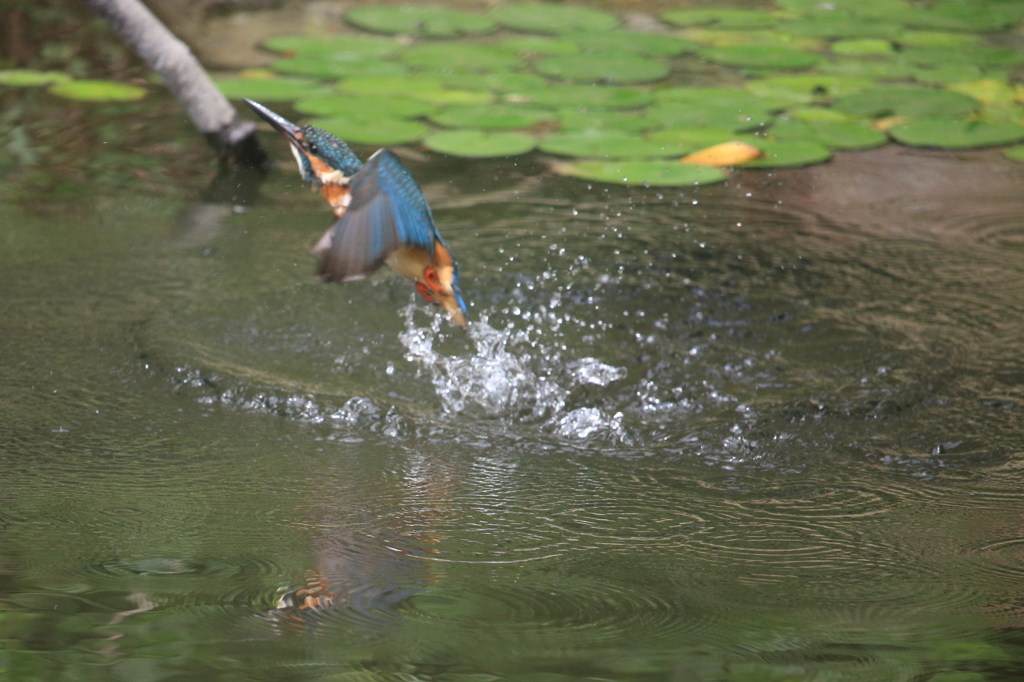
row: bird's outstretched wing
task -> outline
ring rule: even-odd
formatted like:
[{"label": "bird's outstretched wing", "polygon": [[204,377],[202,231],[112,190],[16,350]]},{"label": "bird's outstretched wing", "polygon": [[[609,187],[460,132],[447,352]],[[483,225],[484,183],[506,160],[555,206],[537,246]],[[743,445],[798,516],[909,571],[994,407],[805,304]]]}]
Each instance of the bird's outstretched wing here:
[{"label": "bird's outstretched wing", "polygon": [[414,178],[391,152],[382,149],[372,156],[350,182],[351,203],[329,232],[329,247],[326,236],[314,251],[324,252],[318,273],[326,281],[348,281],[362,279],[381,266],[388,255],[402,247],[424,249],[433,258],[436,231],[429,206]]}]

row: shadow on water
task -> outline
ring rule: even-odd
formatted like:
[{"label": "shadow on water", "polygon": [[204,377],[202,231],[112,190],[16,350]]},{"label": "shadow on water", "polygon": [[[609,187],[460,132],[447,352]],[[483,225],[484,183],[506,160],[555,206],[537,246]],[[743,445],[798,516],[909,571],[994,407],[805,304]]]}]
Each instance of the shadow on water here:
[{"label": "shadow on water", "polygon": [[547,175],[544,158],[472,163],[432,156],[409,159],[461,264],[472,324],[465,333],[413,300],[410,285],[384,273],[366,282],[330,287],[315,281],[307,251],[326,223],[322,203],[285,170],[272,175],[259,200],[245,206],[190,204],[144,195],[103,197],[74,224],[55,224],[41,211],[4,204],[2,383],[7,417],[0,497],[0,630],[22,647],[0,659],[0,669],[55,676],[64,671],[109,670],[114,679],[225,678],[241,674],[260,679],[472,679],[925,680],[944,672],[1005,681],[1020,675],[1019,407],[1022,376],[1021,171],[991,154],[929,154],[890,147],[799,171],[738,173],[724,186],[675,190],[607,187]]}]

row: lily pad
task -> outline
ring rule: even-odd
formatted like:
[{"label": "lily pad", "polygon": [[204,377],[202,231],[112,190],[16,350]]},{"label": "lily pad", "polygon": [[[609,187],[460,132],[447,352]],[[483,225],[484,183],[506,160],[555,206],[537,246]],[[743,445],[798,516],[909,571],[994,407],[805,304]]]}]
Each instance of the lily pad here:
[{"label": "lily pad", "polygon": [[819,141],[831,150],[846,150],[867,149],[882,146],[888,142],[886,135],[872,128],[864,122],[852,121],[830,121],[822,120],[809,123]]},{"label": "lily pad", "polygon": [[809,103],[818,99],[862,91],[872,85],[872,79],[812,73],[778,76],[749,81],[746,86],[746,91],[759,97],[768,98],[788,99],[791,103]]},{"label": "lily pad", "polygon": [[491,11],[490,16],[496,21],[509,28],[530,33],[555,34],[576,31],[590,31],[609,30],[618,26],[619,22],[615,16],[601,11],[572,5],[562,5],[546,3],[509,3],[497,7]]},{"label": "lily pad", "polygon": [[642,116],[630,113],[569,109],[558,112],[558,117],[563,131],[578,131],[596,128],[632,133],[638,133],[661,127],[661,122]]},{"label": "lily pad", "polygon": [[646,114],[649,118],[659,121],[667,128],[706,127],[728,128],[734,131],[750,130],[770,123],[773,118],[772,112],[754,105],[742,109],[732,104],[707,103],[703,104],[666,103],[648,109]]},{"label": "lily pad", "polygon": [[328,94],[330,90],[309,79],[289,78],[273,78],[269,79],[259,78],[226,78],[215,80],[215,83],[224,95],[232,99],[248,98],[263,102],[271,102],[292,101],[302,98]]},{"label": "lily pad", "polygon": [[991,5],[979,3],[965,3],[947,0],[934,5],[928,9],[912,8],[901,12],[898,16],[899,20],[909,26],[920,28],[953,31],[978,32],[990,32],[1009,28],[1023,19],[1021,3],[995,3]]},{"label": "lily pad", "polygon": [[796,120],[806,123],[813,123],[819,121],[834,121],[838,122],[855,120],[855,118],[829,108],[817,106],[810,106],[806,107],[796,107],[792,108],[787,111],[787,116],[794,120]]},{"label": "lily pad", "polygon": [[311,124],[321,128],[350,143],[362,144],[387,145],[409,143],[421,140],[429,133],[429,127],[419,122],[396,119],[350,117],[338,117],[326,119],[314,119]]},{"label": "lily pad", "polygon": [[934,147],[949,149],[962,149],[995,146],[1024,141],[1024,127],[1008,123],[980,121],[964,121],[922,118],[891,128],[888,133],[898,141],[909,146]]},{"label": "lily pad", "polygon": [[486,104],[494,101],[495,95],[488,91],[475,91],[446,88],[440,79],[424,76],[410,76],[401,78],[376,78],[356,77],[344,79],[335,86],[338,90],[355,94],[379,97],[402,96],[438,105],[452,104],[475,105]]},{"label": "lily pad", "polygon": [[717,28],[738,29],[766,28],[775,25],[778,21],[778,14],[758,11],[723,8],[721,9],[701,9],[675,10],[663,13],[662,18],[667,22],[684,27],[706,25],[712,25]]},{"label": "lily pad", "polygon": [[546,106],[559,107],[597,107],[611,109],[630,109],[646,106],[654,99],[649,91],[623,87],[609,87],[574,85],[553,85],[548,87],[517,90],[507,95],[506,99]]},{"label": "lily pad", "polygon": [[802,69],[814,66],[820,60],[818,55],[789,47],[779,46],[749,46],[740,45],[732,47],[705,48],[699,52],[700,56],[710,61],[731,66],[765,69]]},{"label": "lily pad", "polygon": [[703,45],[714,47],[759,46],[780,47],[810,51],[823,50],[827,42],[822,39],[810,37],[796,37],[774,30],[717,30],[696,28],[683,30],[680,35],[685,38]]},{"label": "lily pad", "polygon": [[566,40],[535,36],[524,36],[516,38],[511,38],[498,43],[498,47],[523,55],[545,55],[568,54],[579,52],[579,47],[576,43]]},{"label": "lily pad", "polygon": [[580,161],[556,164],[553,170],[559,174],[589,180],[624,185],[665,186],[690,186],[715,183],[724,181],[726,176],[720,169],[704,166],[682,164],[674,161],[633,161],[629,162]]},{"label": "lily pad", "polygon": [[910,74],[916,82],[928,85],[943,85],[981,79],[982,73],[978,67],[966,64],[950,64],[937,67],[924,67],[911,69]]},{"label": "lily pad", "polygon": [[431,115],[431,120],[440,125],[459,128],[504,129],[526,128],[545,120],[555,120],[554,112],[539,108],[509,104],[453,107]]},{"label": "lily pad", "polygon": [[604,82],[624,84],[649,82],[659,80],[668,75],[670,69],[663,63],[624,52],[599,53],[558,55],[545,58],[537,62],[536,69],[546,75],[567,80],[590,83]]},{"label": "lily pad", "polygon": [[944,90],[908,85],[877,86],[836,100],[833,105],[838,110],[849,114],[872,117],[896,116],[956,118],[967,115],[979,107],[979,102],[965,95]]},{"label": "lily pad", "polygon": [[55,71],[40,71],[24,69],[9,69],[7,70],[0,70],[0,85],[4,86],[21,87],[28,87],[48,85],[71,80],[71,77],[61,72]]},{"label": "lily pad", "polygon": [[266,49],[283,54],[294,55],[330,55],[337,60],[357,60],[390,56],[400,50],[402,45],[394,39],[353,34],[349,34],[328,38],[321,38],[304,35],[287,35],[275,36],[264,40],[262,44]]},{"label": "lily pad", "polygon": [[824,162],[831,158],[831,152],[824,146],[815,142],[798,140],[790,142],[782,141],[777,142],[759,141],[755,145],[762,150],[763,156],[743,165],[748,168],[774,168],[806,166]]},{"label": "lily pad", "polygon": [[980,40],[980,36],[968,34],[932,31],[906,30],[901,33],[896,41],[905,47],[940,48],[959,48],[977,44]]},{"label": "lily pad", "polygon": [[534,74],[511,72],[499,72],[486,74],[470,73],[441,73],[433,74],[434,78],[445,87],[463,90],[492,90],[498,92],[514,92],[519,90],[541,88],[545,87],[547,82],[543,77]]},{"label": "lily pad", "polygon": [[623,132],[594,129],[584,131],[560,133],[550,135],[541,141],[539,148],[548,153],[579,157],[632,158],[642,158],[663,157],[671,154],[664,149],[664,145],[653,143],[641,137]]},{"label": "lily pad", "polygon": [[877,38],[863,38],[855,39],[839,40],[832,44],[831,48],[834,53],[845,56],[887,56],[893,54],[895,50],[891,42],[888,40]]},{"label": "lily pad", "polygon": [[1004,150],[1003,155],[1008,159],[1019,162],[1024,163],[1024,145],[1019,145],[1011,147]]},{"label": "lily pad", "polygon": [[655,91],[654,96],[657,102],[662,105],[677,104],[684,104],[698,106],[725,107],[733,107],[737,112],[771,110],[785,107],[788,103],[787,98],[763,97],[754,95],[742,89],[719,87],[678,87],[674,88],[662,88]]},{"label": "lily pad", "polygon": [[615,51],[655,57],[660,56],[669,57],[697,51],[700,47],[695,43],[666,35],[615,30],[611,31],[577,32],[567,33],[562,36],[563,40],[569,41],[579,46],[583,52],[598,52]]},{"label": "lily pad", "polygon": [[1013,67],[1024,62],[1024,54],[1010,49],[991,46],[964,46],[953,49],[940,47],[910,48],[900,53],[901,58],[916,66],[939,66],[961,64],[976,66],[980,68],[992,69]]},{"label": "lily pad", "polygon": [[380,60],[336,61],[328,57],[319,57],[311,55],[302,56],[275,60],[271,65],[275,71],[282,73],[333,79],[351,76],[399,76],[409,71],[407,67],[397,62]]},{"label": "lily pad", "polygon": [[101,80],[60,80],[53,83],[49,89],[51,93],[64,98],[80,101],[94,101],[98,102],[109,101],[136,101],[144,97],[147,92],[146,88],[123,83]]},{"label": "lily pad", "polygon": [[336,95],[304,99],[297,102],[294,107],[299,113],[324,117],[351,117],[355,116],[389,118],[408,118],[422,116],[432,113],[437,107],[432,104],[406,97],[398,96],[378,97],[366,96]]},{"label": "lily pad", "polygon": [[454,130],[434,133],[425,138],[424,143],[429,149],[449,155],[470,158],[488,158],[513,156],[523,154],[533,149],[536,144],[535,138],[527,134],[512,132],[488,132],[477,130]]},{"label": "lily pad", "polygon": [[849,77],[894,80],[912,78],[916,70],[913,66],[903,61],[894,59],[888,60],[880,60],[840,57],[833,60],[822,61],[817,67],[817,71],[825,74]]},{"label": "lily pad", "polygon": [[497,47],[455,42],[444,42],[440,43],[428,43],[412,46],[399,56],[403,61],[421,69],[452,71],[507,71],[519,66],[521,62],[520,58],[515,54]]},{"label": "lily pad", "polygon": [[779,25],[779,29],[792,35],[828,38],[894,38],[902,31],[902,25],[892,21],[879,21],[857,17],[845,12],[834,10],[817,14],[813,18],[788,22]]},{"label": "lily pad", "polygon": [[648,141],[662,146],[666,156],[678,156],[726,142],[735,141],[751,141],[752,136],[738,135],[729,128],[686,128],[684,129],[673,129],[654,132],[647,135]]},{"label": "lily pad", "polygon": [[393,6],[385,5],[364,6],[350,10],[346,15],[346,19],[351,23],[366,30],[390,34],[421,35],[431,37],[453,37],[461,34],[470,35],[490,33],[496,29],[495,23],[485,16],[446,8],[410,4]]}]

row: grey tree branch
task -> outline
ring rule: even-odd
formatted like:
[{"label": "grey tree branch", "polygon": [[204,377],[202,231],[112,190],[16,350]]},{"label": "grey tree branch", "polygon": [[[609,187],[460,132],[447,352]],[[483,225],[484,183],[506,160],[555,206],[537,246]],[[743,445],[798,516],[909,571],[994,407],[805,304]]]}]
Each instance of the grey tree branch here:
[{"label": "grey tree branch", "polygon": [[239,118],[234,108],[218,88],[185,43],[172,34],[154,14],[139,0],[85,0],[95,12],[104,19],[121,38],[127,44],[158,74],[175,97],[185,106],[188,116],[197,129],[205,135],[223,161],[251,165],[263,165],[267,158],[255,137],[255,124]]}]

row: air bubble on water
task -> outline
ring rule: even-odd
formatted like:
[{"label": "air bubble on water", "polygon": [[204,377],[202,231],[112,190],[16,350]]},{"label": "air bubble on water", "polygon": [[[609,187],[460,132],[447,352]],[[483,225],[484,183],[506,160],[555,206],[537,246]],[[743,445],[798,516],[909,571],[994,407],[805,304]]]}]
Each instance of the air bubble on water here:
[{"label": "air bubble on water", "polygon": [[587,357],[567,364],[568,369],[572,372],[573,377],[578,384],[591,384],[603,387],[626,376],[627,372],[625,368],[611,366],[603,363],[592,357]]}]

